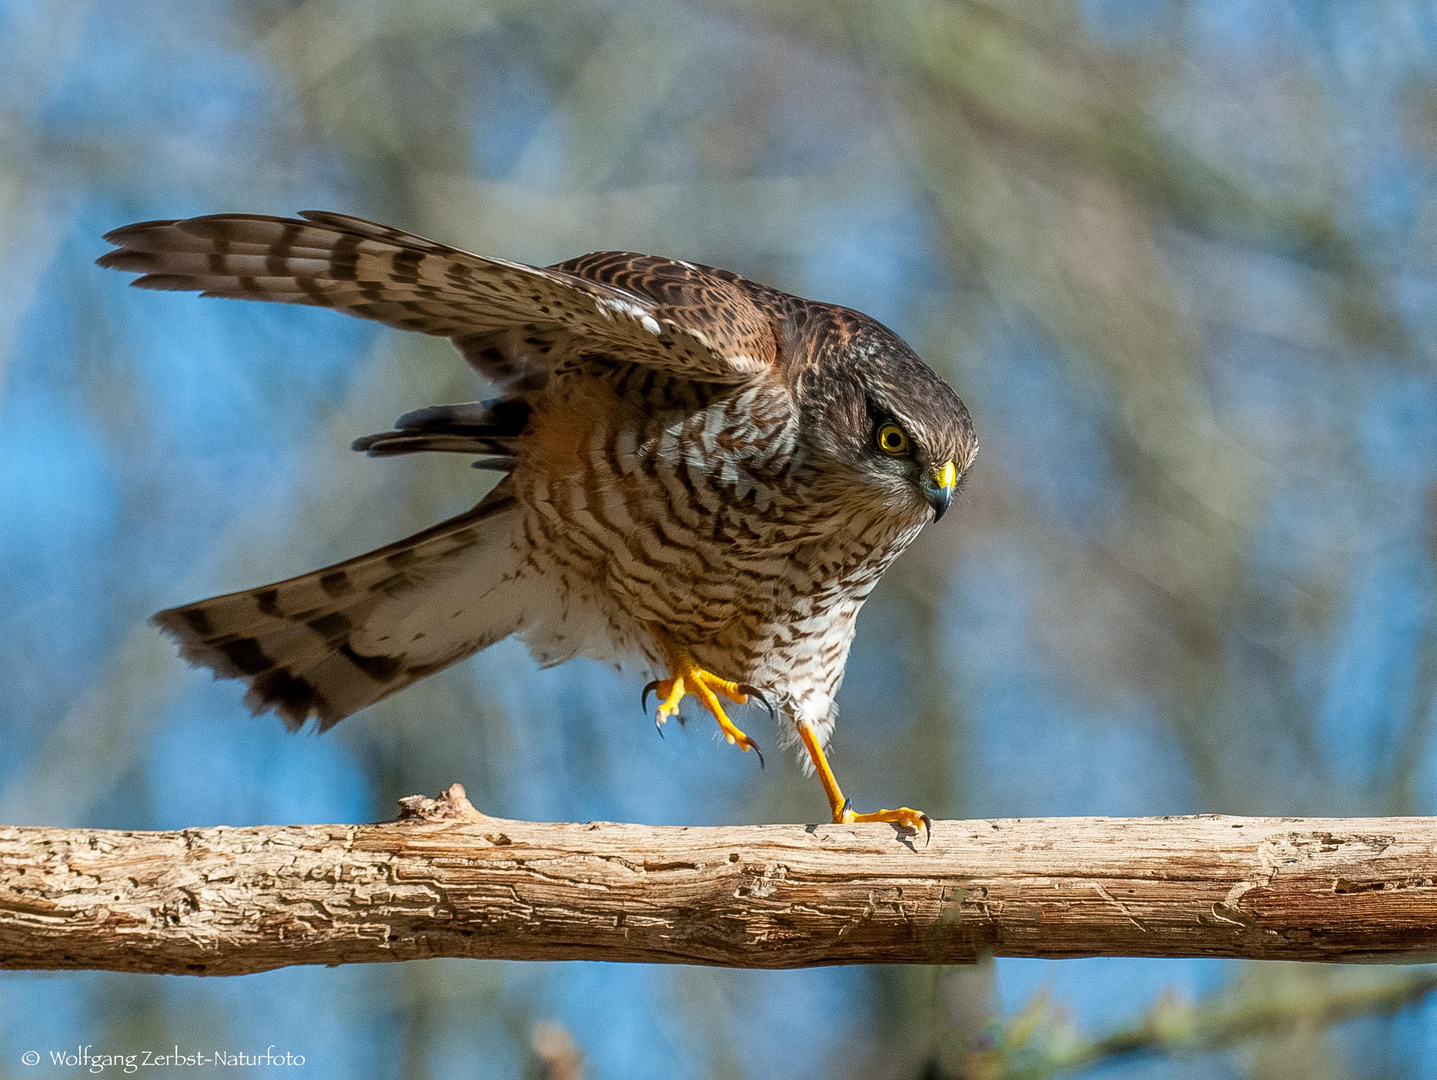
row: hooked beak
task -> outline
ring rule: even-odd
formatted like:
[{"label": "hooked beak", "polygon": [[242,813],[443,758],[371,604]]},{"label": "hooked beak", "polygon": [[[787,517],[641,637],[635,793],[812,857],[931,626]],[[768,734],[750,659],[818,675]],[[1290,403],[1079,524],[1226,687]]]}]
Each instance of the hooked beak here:
[{"label": "hooked beak", "polygon": [[950,460],[937,468],[931,478],[923,482],[924,493],[934,510],[934,521],[939,520],[951,505],[956,485],[956,468],[954,462]]}]

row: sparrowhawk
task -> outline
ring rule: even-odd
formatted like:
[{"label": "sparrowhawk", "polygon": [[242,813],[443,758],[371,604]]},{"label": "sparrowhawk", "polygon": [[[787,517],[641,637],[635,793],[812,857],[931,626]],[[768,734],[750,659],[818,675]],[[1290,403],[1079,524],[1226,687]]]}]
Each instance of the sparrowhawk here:
[{"label": "sparrowhawk", "polygon": [[542,666],[583,655],[612,663],[640,661],[655,674],[660,726],[689,694],[701,700],[731,744],[757,749],[722,704],[756,698],[778,713],[785,743],[801,744],[823,783],[835,821],[886,821],[926,830],[927,816],[908,808],[855,814],[823,754],[836,720],[835,702],[860,609],[884,570],[950,503],[978,448],[964,402],[895,333],[859,312],[786,294],[718,269],[648,255],[603,251],[542,268],[481,256],[335,212],[306,212],[298,219],[233,214],[133,224],[110,233],[102,265],[139,274],[135,286],[329,307],[400,328],[448,338],[498,393],[487,401],[422,408],[354,446],[376,456],[435,450],[471,454],[502,478],[473,509],[397,543],[290,580],[161,612],[155,617],[191,661],[247,683],[246,703],[257,713],[272,709],[293,729],[316,716],[321,729],[511,634],[522,638]]}]

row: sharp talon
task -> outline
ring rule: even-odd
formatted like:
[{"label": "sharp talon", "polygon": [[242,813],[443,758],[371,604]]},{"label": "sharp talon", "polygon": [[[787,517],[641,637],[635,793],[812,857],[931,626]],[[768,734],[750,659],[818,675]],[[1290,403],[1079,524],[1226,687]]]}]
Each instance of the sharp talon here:
[{"label": "sharp talon", "polygon": [[755,687],[747,684],[742,684],[737,687],[738,691],[746,696],[756,699],[766,710],[771,721],[776,720],[776,713],[774,707],[763,693]]},{"label": "sharp talon", "polygon": [[921,813],[921,820],[923,824],[925,839],[925,849],[931,842],[932,822],[930,816],[926,813]]},{"label": "sharp talon", "polygon": [[[656,727],[661,727],[669,717],[675,717],[682,726],[686,719],[679,710],[682,702],[688,696],[696,697],[715,718],[726,741],[731,745],[738,745],[742,750],[757,749],[750,738],[730,722],[719,700],[721,696],[741,704],[751,694],[758,698],[773,718],[775,711],[762,693],[755,688],[724,680],[694,665],[691,657],[681,655],[671,661],[672,673],[668,679],[650,681],[642,690],[641,706],[647,714],[650,693],[655,693],[663,699],[656,712]],[[760,766],[764,767],[763,757],[759,752]]]},{"label": "sharp talon", "polygon": [[662,740],[664,737],[663,726],[662,721],[656,719],[655,723],[655,727]]},{"label": "sharp talon", "polygon": [[745,752],[752,750],[758,758],[761,769],[765,768],[764,758],[762,752],[754,740],[741,731],[731,735],[726,734],[727,741],[732,745],[737,745]]}]

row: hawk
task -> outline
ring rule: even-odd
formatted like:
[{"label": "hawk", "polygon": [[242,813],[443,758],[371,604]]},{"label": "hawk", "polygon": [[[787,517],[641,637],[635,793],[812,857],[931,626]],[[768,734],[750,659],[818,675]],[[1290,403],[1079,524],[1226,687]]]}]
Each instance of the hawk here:
[{"label": "hawk", "polygon": [[908,807],[856,814],[824,757],[856,618],[882,573],[930,521],[943,516],[978,449],[970,416],[958,395],[893,332],[859,312],[786,294],[723,270],[644,254],[601,251],[543,268],[483,257],[360,218],[310,211],[296,219],[234,214],[138,223],[112,231],[99,265],[140,274],[136,286],[328,307],[406,330],[450,338],[467,362],[498,389],[489,401],[426,407],[399,417],[394,430],[361,438],[353,446],[375,457],[429,451],[471,454],[502,478],[472,510],[386,547],[292,579],[167,610],[154,617],[189,661],[248,684],[245,702],[256,714],[272,709],[294,730],[315,716],[321,729],[513,634],[547,667],[581,655],[616,664],[639,661],[654,674],[660,726],[692,695],[711,713],[730,745],[758,750],[723,705],[756,699],[778,720],[786,744],[801,744],[824,787],[835,821],[881,821],[927,831],[928,816]]}]

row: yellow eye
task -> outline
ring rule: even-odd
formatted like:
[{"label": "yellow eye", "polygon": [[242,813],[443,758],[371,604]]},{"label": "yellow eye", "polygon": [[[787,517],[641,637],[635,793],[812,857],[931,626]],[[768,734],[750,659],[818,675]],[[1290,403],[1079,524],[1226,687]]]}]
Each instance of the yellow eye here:
[{"label": "yellow eye", "polygon": [[883,424],[877,431],[877,445],[884,452],[892,456],[907,456],[910,450],[909,438],[903,430],[891,421]]}]

